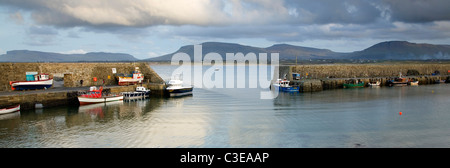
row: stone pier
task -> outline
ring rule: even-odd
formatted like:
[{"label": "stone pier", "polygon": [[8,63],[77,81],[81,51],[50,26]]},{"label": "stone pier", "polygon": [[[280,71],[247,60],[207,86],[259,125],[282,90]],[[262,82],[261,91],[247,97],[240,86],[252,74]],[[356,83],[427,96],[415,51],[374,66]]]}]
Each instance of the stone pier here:
[{"label": "stone pier", "polygon": [[[137,62],[133,63],[0,63],[0,70],[3,77],[0,80],[0,107],[6,107],[20,104],[22,109],[33,109],[36,104],[41,104],[45,107],[51,107],[65,105],[78,105],[78,101],[77,97],[79,91],[85,91],[89,89],[89,86],[104,86],[104,90],[113,93],[117,93],[131,91],[135,90],[136,85],[126,86],[117,86],[117,80],[114,74],[123,73],[130,74],[137,66],[144,75],[144,86],[151,90],[153,96],[163,96],[165,88],[164,80],[145,62]],[[43,90],[17,91],[12,91],[9,81],[26,81],[26,72],[48,73],[54,80],[54,85],[51,89]],[[61,83],[58,87],[56,83]]]},{"label": "stone pier", "polygon": [[[351,79],[359,79],[367,84],[374,81],[381,81],[382,86],[386,85],[387,81],[399,76],[400,72],[404,78],[419,80],[419,85],[435,84],[439,80],[445,80],[450,81],[450,64],[446,63],[403,63],[405,64],[397,63],[390,64],[339,64],[317,65],[303,65],[281,66],[279,68],[279,74],[280,78],[284,78],[285,74],[288,80],[290,80],[292,85],[300,86],[302,92],[312,92],[330,89],[337,89],[342,88],[346,80]],[[296,73],[300,74],[300,80],[294,80],[292,74]]]}]

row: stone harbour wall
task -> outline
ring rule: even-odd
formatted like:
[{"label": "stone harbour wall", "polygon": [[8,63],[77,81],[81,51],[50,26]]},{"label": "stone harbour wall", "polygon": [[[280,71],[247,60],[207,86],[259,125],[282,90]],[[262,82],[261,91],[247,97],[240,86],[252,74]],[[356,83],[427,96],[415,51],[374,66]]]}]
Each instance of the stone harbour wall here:
[{"label": "stone harbour wall", "polygon": [[78,105],[77,93],[79,92],[75,91],[71,91],[69,92],[49,92],[29,93],[25,94],[21,93],[11,95],[1,96],[0,97],[0,105],[6,107],[15,105],[20,104],[22,110],[23,109],[34,109],[36,105],[37,104],[41,104],[45,107],[52,107],[64,105]]},{"label": "stone harbour wall", "polygon": [[[398,64],[392,63],[394,64],[339,64],[317,65],[304,65],[282,66],[279,67],[279,77],[283,79],[286,74],[287,79],[291,81],[291,84],[300,86],[302,92],[312,92],[333,89],[342,88],[346,80],[353,78],[359,79],[365,83],[380,81],[382,86],[386,85],[387,81],[399,76],[400,72],[405,77],[411,79],[419,80],[419,85],[434,84],[439,80],[445,80],[450,81],[450,64],[428,63],[424,64],[418,63],[412,63]],[[299,73],[301,78],[300,80],[293,80],[292,73]],[[440,71],[440,75],[432,75],[436,71]],[[408,71],[416,73],[413,75],[408,75]]]},{"label": "stone harbour wall", "polygon": [[[114,67],[116,70],[116,74],[121,73],[129,74],[131,71],[135,70],[135,67],[139,67],[139,69],[144,75],[144,82],[149,83],[164,83],[163,79],[145,62],[137,62],[133,63],[0,63],[0,70],[2,77],[0,80],[0,91],[11,91],[11,88],[9,84],[10,81],[22,81],[26,80],[26,72],[31,72],[46,73],[55,79],[64,79],[64,87],[75,87],[97,85],[102,85],[104,81],[104,85],[117,85],[117,81],[112,70]],[[94,82],[94,77],[98,79]],[[83,80],[83,84],[81,84],[80,80]]]},{"label": "stone harbour wall", "polygon": [[[336,78],[358,78],[381,77],[395,77],[402,73],[402,75],[407,75],[408,70],[417,70],[419,76],[430,75],[436,71],[440,71],[440,75],[450,75],[450,64],[428,63],[427,64],[413,63],[398,64],[392,63],[394,64],[338,64],[316,65],[299,65],[289,66],[289,73],[298,73],[303,77],[307,76],[310,78],[321,79],[329,77]],[[288,74],[289,78],[292,79],[291,74]],[[280,69],[280,73],[282,72]]]}]

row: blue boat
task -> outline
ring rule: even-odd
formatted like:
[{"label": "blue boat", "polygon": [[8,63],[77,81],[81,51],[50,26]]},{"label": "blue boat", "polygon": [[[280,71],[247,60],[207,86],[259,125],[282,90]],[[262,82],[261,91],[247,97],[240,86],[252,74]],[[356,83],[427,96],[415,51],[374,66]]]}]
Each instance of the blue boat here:
[{"label": "blue boat", "polygon": [[290,81],[286,79],[283,80],[279,79],[278,79],[276,83],[273,84],[273,87],[277,90],[283,92],[299,92],[299,87],[297,86],[291,86],[289,85]]}]

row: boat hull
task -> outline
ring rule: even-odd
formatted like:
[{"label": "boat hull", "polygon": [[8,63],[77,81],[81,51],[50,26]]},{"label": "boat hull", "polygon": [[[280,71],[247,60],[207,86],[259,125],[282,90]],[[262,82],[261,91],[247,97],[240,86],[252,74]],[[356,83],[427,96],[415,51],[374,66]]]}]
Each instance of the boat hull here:
[{"label": "boat hull", "polygon": [[119,96],[110,96],[98,98],[91,98],[80,96],[78,98],[80,105],[85,105],[90,104],[101,103],[115,101],[119,101],[123,100],[123,96],[121,95]]},{"label": "boat hull", "polygon": [[167,88],[166,90],[169,94],[171,97],[176,96],[181,96],[188,95],[192,94],[193,87],[183,87],[179,88]]},{"label": "boat hull", "polygon": [[20,105],[17,105],[17,106],[10,108],[0,109],[0,114],[4,114],[11,113],[15,112],[20,111]]},{"label": "boat hull", "polygon": [[11,82],[12,91],[13,90],[31,90],[40,89],[44,89],[52,87],[53,83],[53,79],[49,79],[51,80],[35,81],[27,81]]},{"label": "boat hull", "polygon": [[387,85],[392,86],[406,86],[409,84],[406,82],[391,82]]},{"label": "boat hull", "polygon": [[346,88],[359,88],[364,87],[364,83],[359,83],[357,84],[343,84],[343,87]]},{"label": "boat hull", "polygon": [[436,82],[434,83],[438,84],[442,84],[446,83],[446,80],[436,80]]},{"label": "boat hull", "polygon": [[124,100],[138,99],[142,99],[148,97],[150,92],[122,92],[122,93]]},{"label": "boat hull", "polygon": [[299,92],[299,87],[295,86],[283,87],[275,85],[274,84],[274,88],[279,91],[282,92]]},{"label": "boat hull", "polygon": [[380,84],[382,83],[378,81],[376,82],[368,83],[369,86],[374,87],[382,85]]},{"label": "boat hull", "polygon": [[419,84],[419,82],[417,81],[412,81],[414,82],[410,82],[409,85],[414,86],[418,86]]},{"label": "boat hull", "polygon": [[142,83],[143,78],[139,78],[125,77],[119,77],[119,81],[118,84],[123,86],[124,85],[132,85]]}]

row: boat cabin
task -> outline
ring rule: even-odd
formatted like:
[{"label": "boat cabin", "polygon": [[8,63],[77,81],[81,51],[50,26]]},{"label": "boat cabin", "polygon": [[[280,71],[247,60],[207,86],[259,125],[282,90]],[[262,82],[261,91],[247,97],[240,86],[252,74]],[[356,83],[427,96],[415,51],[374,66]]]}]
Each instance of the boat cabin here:
[{"label": "boat cabin", "polygon": [[137,87],[136,90],[137,91],[145,92],[148,91],[145,87]]},{"label": "boat cabin", "polygon": [[277,82],[278,85],[279,83],[280,87],[290,87],[289,84],[291,82],[285,79],[284,80],[278,79]]},{"label": "boat cabin", "polygon": [[293,79],[294,80],[300,80],[300,74],[298,73],[292,73]]},{"label": "boat cabin", "polygon": [[143,74],[138,71],[133,71],[132,74],[133,79],[136,79],[143,78]]},{"label": "boat cabin", "polygon": [[34,80],[37,81],[44,80],[48,80],[49,79],[49,75],[47,74],[37,74],[35,75],[34,76]]},{"label": "boat cabin", "polygon": [[182,81],[178,80],[171,80],[166,84],[169,86],[180,86],[181,87],[183,83]]},{"label": "boat cabin", "polygon": [[98,90],[97,87],[93,86],[91,86],[89,90],[90,91],[81,95],[83,97],[96,98],[100,98],[102,97],[102,93],[103,87],[100,87]]}]

